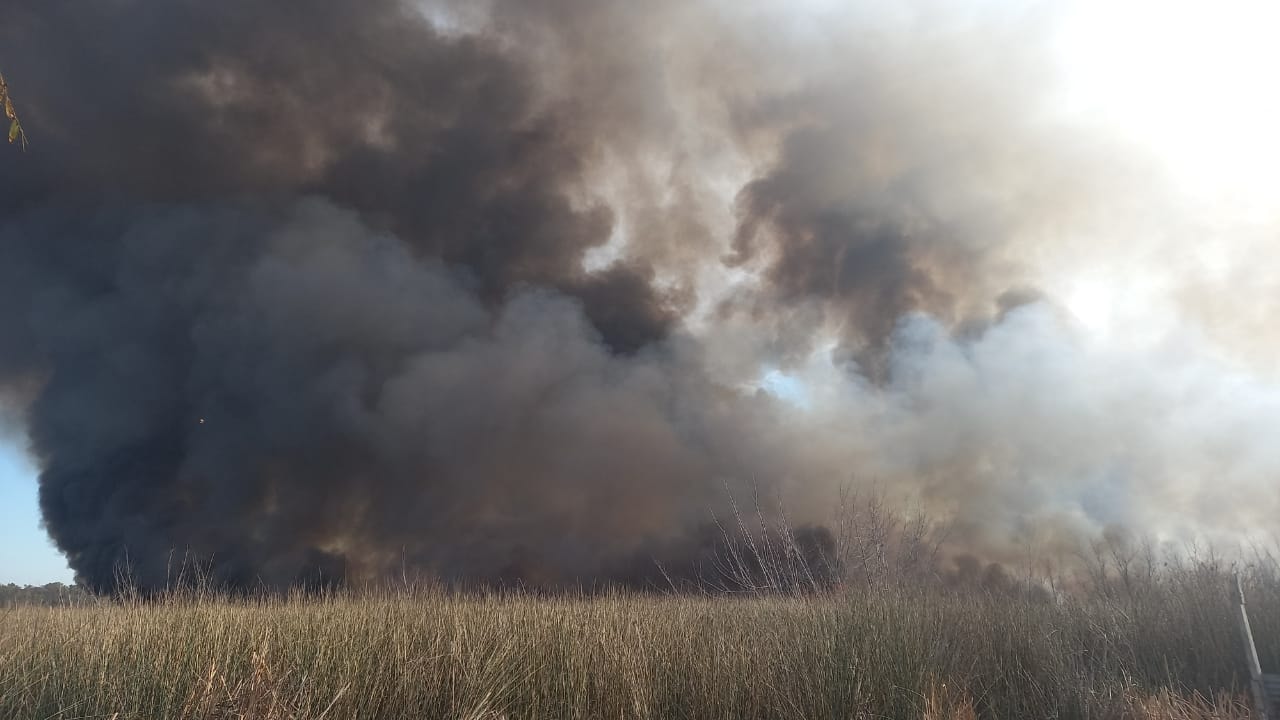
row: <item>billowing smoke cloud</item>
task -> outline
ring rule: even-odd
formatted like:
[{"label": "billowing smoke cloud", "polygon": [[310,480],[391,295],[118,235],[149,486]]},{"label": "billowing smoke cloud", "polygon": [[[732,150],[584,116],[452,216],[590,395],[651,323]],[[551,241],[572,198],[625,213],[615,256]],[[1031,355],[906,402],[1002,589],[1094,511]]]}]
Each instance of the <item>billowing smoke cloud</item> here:
[{"label": "billowing smoke cloud", "polygon": [[[499,308],[485,308],[466,275],[435,260],[415,258],[405,243],[370,231],[351,213],[314,199],[260,213],[241,209],[152,209],[122,220],[114,232],[125,254],[107,273],[111,297],[60,297],[52,287],[39,325],[62,327],[49,352],[59,359],[29,412],[32,441],[43,455],[42,504],[49,527],[78,570],[92,578],[108,577],[126,551],[145,582],[155,582],[167,559],[139,553],[174,547],[215,555],[221,572],[235,582],[290,583],[300,568],[376,572],[408,561],[450,576],[503,577],[539,581],[608,574],[608,564],[696,520],[726,472],[741,477],[745,467],[722,467],[720,459],[748,463],[751,453],[715,414],[749,425],[752,403],[714,397],[714,388],[669,352],[619,357],[604,344],[571,297],[539,289],[516,290]],[[40,224],[11,230],[49,238],[59,230]],[[333,555],[334,568],[316,564],[321,555]]]},{"label": "billowing smoke cloud", "polygon": [[[1051,66],[1038,50],[1047,18],[1026,15],[1003,25],[944,14],[938,20],[859,7],[816,22],[772,8],[703,3],[494,2],[485,6],[399,2],[246,3],[17,1],[5,8],[0,60],[22,108],[33,146],[0,162],[0,397],[19,410],[40,469],[40,501],[48,531],[83,581],[105,588],[123,564],[147,587],[164,584],[177,556],[194,555],[230,584],[279,586],[322,578],[379,579],[405,570],[450,579],[556,584],[643,580],[660,559],[678,567],[705,537],[708,517],[762,486],[802,523],[822,523],[839,484],[871,481],[955,519],[965,549],[1002,558],[1036,526],[1074,537],[1115,523],[1196,533],[1240,521],[1230,510],[1189,513],[1202,472],[1251,488],[1279,466],[1263,436],[1280,411],[1266,382],[1246,372],[1237,384],[1199,341],[1178,353],[1100,351],[1043,290],[1039,266],[1109,222],[1130,223],[1158,192],[1124,203],[1114,190],[1151,179],[1091,135],[1048,119]],[[806,382],[791,395],[756,387],[770,367]]]}]

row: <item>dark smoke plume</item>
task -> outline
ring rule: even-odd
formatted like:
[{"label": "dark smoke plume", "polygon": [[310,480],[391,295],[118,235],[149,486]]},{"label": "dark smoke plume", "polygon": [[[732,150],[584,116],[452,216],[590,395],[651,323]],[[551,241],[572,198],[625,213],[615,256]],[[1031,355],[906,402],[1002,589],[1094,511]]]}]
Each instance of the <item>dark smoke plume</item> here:
[{"label": "dark smoke plume", "polygon": [[5,163],[0,188],[3,205],[4,378],[38,377],[42,388],[27,410],[29,434],[41,467],[41,505],[49,531],[82,579],[104,587],[126,561],[144,586],[163,582],[175,552],[210,559],[219,581],[281,585],[318,574],[375,577],[405,563],[448,577],[504,578],[536,583],[609,578],[614,565],[695,523],[727,469],[720,458],[746,457],[715,416],[754,412],[714,387],[670,348],[648,348],[669,335],[678,309],[641,260],[622,259],[596,272],[583,269],[584,252],[608,242],[614,221],[607,205],[573,197],[599,138],[580,108],[542,101],[532,72],[494,38],[444,36],[408,3],[382,2],[264,5],[253,3],[29,3],[10,8],[2,38],[7,66],[24,77],[41,150]]},{"label": "dark smoke plume", "polygon": [[[10,0],[0,10],[0,66],[22,97],[31,150],[0,160],[0,399],[19,412],[40,470],[40,504],[48,531],[82,581],[107,589],[123,565],[143,587],[160,587],[186,556],[232,586],[378,580],[405,572],[462,581],[555,585],[653,581],[655,567],[692,568],[709,546],[707,518],[758,490],[780,501],[814,539],[838,484],[876,479],[932,510],[957,515],[964,550],[1002,560],[1035,524],[1061,536],[1177,511],[1182,498],[1159,500],[1144,514],[1126,500],[1142,493],[1159,499],[1165,437],[1122,417],[1141,396],[1155,412],[1177,404],[1170,384],[1137,376],[1143,361],[1090,354],[1030,271],[1048,227],[1099,222],[1098,151],[1068,146],[1032,113],[1046,70],[1028,46],[1040,19],[975,32],[966,22],[930,24],[927,39],[874,19],[875,3],[833,21],[826,36],[714,2],[645,4],[551,0],[463,4],[386,1],[255,2]],[[769,367],[803,375],[816,401],[759,389]],[[1245,448],[1269,414],[1203,402],[1234,420]],[[1273,464],[1265,457],[1238,473],[1242,484]]]}]

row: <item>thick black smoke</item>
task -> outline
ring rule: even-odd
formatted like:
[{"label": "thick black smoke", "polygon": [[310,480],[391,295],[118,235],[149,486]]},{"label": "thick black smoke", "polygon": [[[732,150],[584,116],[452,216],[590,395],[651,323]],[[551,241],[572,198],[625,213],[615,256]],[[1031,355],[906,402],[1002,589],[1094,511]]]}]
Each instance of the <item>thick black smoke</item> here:
[{"label": "thick black smoke", "polygon": [[[601,143],[620,133],[611,110],[552,94],[524,49],[494,33],[449,34],[411,4],[382,0],[366,3],[14,3],[0,32],[6,70],[22,77],[24,113],[38,129],[39,149],[6,160],[0,171],[1,378],[8,387],[39,387],[25,407],[26,425],[41,471],[41,505],[48,531],[83,581],[107,588],[125,567],[142,586],[160,586],[186,561],[209,566],[220,583],[277,586],[326,578],[375,579],[405,568],[446,578],[550,584],[634,579],[651,574],[658,554],[684,554],[729,486],[742,488],[753,472],[772,472],[756,436],[775,404],[721,387],[705,376],[696,346],[670,337],[688,292],[656,289],[654,268],[630,254],[588,271],[586,252],[607,245],[616,228],[612,209],[585,190]],[[575,8],[547,5],[532,16],[546,23]]]},{"label": "thick black smoke", "polygon": [[426,565],[444,575],[559,580],[608,574],[604,563],[682,525],[716,472],[697,443],[699,417],[689,417],[691,435],[673,426],[670,403],[693,401],[634,355],[669,333],[676,314],[642,263],[623,260],[595,273],[583,269],[583,252],[608,242],[613,222],[608,207],[572,197],[596,139],[587,117],[540,101],[532,72],[494,40],[445,37],[408,3],[10,3],[0,38],[6,69],[23,77],[23,109],[39,127],[40,148],[0,165],[0,276],[5,310],[0,362],[8,382],[37,377],[42,389],[28,409],[29,434],[42,467],[41,504],[49,531],[82,578],[101,587],[127,562],[145,585],[162,582],[173,552],[211,559],[222,579],[283,585],[309,573],[382,572],[381,563]]},{"label": "thick black smoke", "polygon": [[331,2],[209,7],[203,3],[24,4],[12,9],[1,38],[10,67],[26,76],[26,106],[41,126],[42,150],[6,163],[3,191],[7,210],[51,202],[182,204],[232,200],[278,203],[299,195],[320,195],[359,212],[375,230],[393,232],[419,254],[466,267],[485,301],[497,302],[515,285],[536,283],[607,302],[585,304],[609,344],[628,352],[666,334],[674,312],[649,286],[647,267],[623,264],[593,275],[581,271],[582,253],[610,239],[611,210],[599,203],[582,206],[571,197],[596,140],[589,122],[567,108],[541,106],[534,76],[490,41],[444,38],[410,4],[380,0],[372,3]]},{"label": "thick black smoke", "polygon": [[[238,587],[414,575],[541,585],[652,580],[655,567],[690,568],[716,539],[706,522],[758,488],[804,523],[821,520],[833,487],[852,478],[889,482],[931,507],[960,513],[974,552],[1005,542],[1040,508],[1069,530],[1131,519],[1097,496],[1153,474],[1161,443],[1136,435],[1120,460],[1104,438],[1070,433],[1071,422],[1129,404],[1128,387],[1108,392],[1044,359],[1075,353],[1062,323],[1006,291],[1031,285],[1020,270],[1028,236],[1087,207],[1092,164],[1057,151],[1042,128],[1018,114],[1042,78],[1026,56],[1020,24],[974,38],[946,27],[918,47],[855,12],[839,42],[770,31],[771,23],[716,2],[646,4],[552,0],[458,4],[390,0],[258,2],[9,0],[0,7],[0,63],[19,101],[32,146],[0,160],[0,399],[19,409],[40,469],[40,501],[47,529],[82,581],[107,588],[123,566],[145,587],[159,587],[188,558]],[[751,387],[769,364],[800,369],[827,340],[836,345],[838,388],[806,411]],[[1046,381],[1089,390],[1062,393],[1029,423],[1012,408]],[[1076,441],[1065,461],[1030,430]]]},{"label": "thick black smoke", "polygon": [[[352,214],[315,199],[270,209],[162,207],[96,217],[89,228],[40,215],[6,225],[5,246],[94,242],[116,245],[117,255],[98,262],[90,280],[57,285],[46,278],[29,295],[39,354],[51,358],[42,392],[28,411],[31,438],[42,462],[41,503],[50,531],[79,573],[96,584],[106,583],[126,556],[143,583],[161,583],[173,550],[213,559],[221,579],[240,584],[294,582],[307,573],[340,571],[375,577],[405,562],[447,576],[549,582],[609,577],[612,563],[701,519],[726,471],[714,458],[746,457],[750,451],[724,436],[712,387],[668,356],[618,357],[603,344],[572,298],[536,289],[517,291],[497,310],[485,307],[465,273],[415,256],[407,243],[370,231]],[[734,401],[730,414],[751,413],[750,406]]]}]

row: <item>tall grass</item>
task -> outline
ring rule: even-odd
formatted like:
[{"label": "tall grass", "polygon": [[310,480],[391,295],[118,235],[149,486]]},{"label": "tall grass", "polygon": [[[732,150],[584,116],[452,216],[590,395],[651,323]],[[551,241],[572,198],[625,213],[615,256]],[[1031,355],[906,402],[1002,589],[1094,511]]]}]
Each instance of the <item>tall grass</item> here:
[{"label": "tall grass", "polygon": [[[1245,677],[1224,566],[1204,562],[1161,571],[1122,591],[1085,593],[1054,599],[1043,594],[885,585],[797,595],[644,595],[546,596],[413,590],[241,599],[197,592],[76,607],[0,610],[0,718],[309,718],[724,718],[1243,718]],[[1264,666],[1280,671],[1280,585],[1273,574],[1253,573],[1246,589]]]}]

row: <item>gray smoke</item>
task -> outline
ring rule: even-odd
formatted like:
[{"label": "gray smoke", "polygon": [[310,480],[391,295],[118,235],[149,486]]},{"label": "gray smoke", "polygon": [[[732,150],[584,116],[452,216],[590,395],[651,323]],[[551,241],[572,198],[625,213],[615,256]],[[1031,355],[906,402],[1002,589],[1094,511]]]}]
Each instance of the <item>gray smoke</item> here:
[{"label": "gray smoke", "polygon": [[[195,557],[226,584],[280,586],[323,579],[375,580],[405,571],[450,579],[542,585],[648,580],[658,559],[681,565],[705,543],[708,517],[761,488],[803,523],[820,523],[838,485],[874,481],[957,521],[964,550],[1003,558],[1037,526],[1071,538],[1114,524],[1160,527],[1195,503],[1183,491],[1218,458],[1244,488],[1280,465],[1259,443],[1278,406],[1250,407],[1228,396],[1222,368],[1198,342],[1181,356],[1097,352],[1038,284],[1037,263],[1080,229],[1134,220],[1113,192],[1144,172],[1118,173],[1113,147],[1044,119],[1048,62],[1036,51],[1048,19],[883,13],[874,3],[807,25],[775,8],[561,0],[423,5],[395,0],[289,3],[13,0],[1,8],[0,63],[20,100],[32,147],[0,162],[0,398],[19,410],[40,470],[40,503],[49,533],[84,582],[106,588],[124,564],[144,587],[163,585],[177,557]],[[804,379],[803,398],[757,387],[768,368]],[[1238,518],[1199,513],[1180,532],[1228,526]],[[1234,429],[1204,434],[1208,417]],[[1249,375],[1253,396],[1275,392]]]}]

